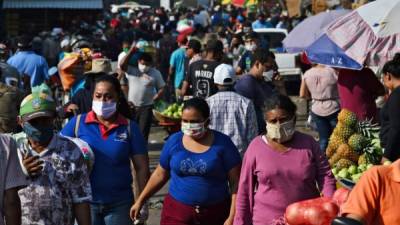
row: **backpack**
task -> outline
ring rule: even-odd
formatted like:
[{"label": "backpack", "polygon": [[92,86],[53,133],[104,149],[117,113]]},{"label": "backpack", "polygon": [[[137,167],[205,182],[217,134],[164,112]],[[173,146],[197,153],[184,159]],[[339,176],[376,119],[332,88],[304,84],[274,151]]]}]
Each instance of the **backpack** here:
[{"label": "backpack", "polygon": [[19,106],[23,96],[22,95],[16,87],[9,86],[5,84],[1,83],[0,84],[0,132],[5,133],[11,133],[16,131],[17,126],[17,122],[16,118],[18,117]]}]

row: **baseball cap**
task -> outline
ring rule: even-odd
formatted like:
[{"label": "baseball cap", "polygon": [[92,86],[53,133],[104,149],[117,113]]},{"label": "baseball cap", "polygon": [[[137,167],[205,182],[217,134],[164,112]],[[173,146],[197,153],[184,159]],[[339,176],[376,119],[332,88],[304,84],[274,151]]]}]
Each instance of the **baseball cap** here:
[{"label": "baseball cap", "polygon": [[211,50],[215,52],[222,52],[223,50],[223,44],[220,40],[216,40],[212,39],[208,41],[207,40],[206,46],[206,50]]},{"label": "baseball cap", "polygon": [[19,114],[23,121],[28,121],[36,118],[43,117],[54,117],[56,110],[56,104],[54,100],[51,96],[50,93],[46,93],[43,89],[49,90],[48,89],[47,85],[43,84],[38,89],[40,90],[33,90],[32,94],[25,97],[21,103],[20,108]]},{"label": "baseball cap", "polygon": [[199,53],[201,50],[201,44],[198,40],[192,39],[188,42],[187,48],[193,49],[195,51],[193,52]]},{"label": "baseball cap", "polygon": [[180,34],[179,36],[178,34],[177,41],[177,42],[182,44],[186,44],[188,40],[186,35],[184,35]]},{"label": "baseball cap", "polygon": [[215,84],[224,85],[231,85],[234,83],[235,79],[235,73],[234,69],[231,65],[227,64],[221,64],[215,68],[214,75],[214,82]]}]

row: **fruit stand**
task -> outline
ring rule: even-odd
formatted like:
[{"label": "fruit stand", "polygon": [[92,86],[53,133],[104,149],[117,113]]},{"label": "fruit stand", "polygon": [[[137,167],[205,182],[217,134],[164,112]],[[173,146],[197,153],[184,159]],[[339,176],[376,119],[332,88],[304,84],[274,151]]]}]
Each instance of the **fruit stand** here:
[{"label": "fruit stand", "polygon": [[344,108],[338,115],[338,123],[331,136],[326,152],[333,173],[338,181],[340,186],[352,188],[362,175],[363,173],[374,165],[380,164],[381,159],[383,154],[383,150],[380,145],[379,134],[380,127],[372,122],[371,120],[362,121],[358,121],[356,115],[352,112]]},{"label": "fruit stand", "polygon": [[[330,138],[326,153],[332,172],[336,179],[338,188],[332,198],[321,197],[293,203],[287,207],[283,221],[275,224],[296,225],[330,225],[335,218],[340,215],[340,206],[346,202],[349,194],[361,177],[363,173],[375,165],[380,165],[384,149],[380,145],[379,133],[380,127],[376,124],[374,124],[371,120],[359,121],[354,113],[346,109],[342,109],[338,116],[338,123],[333,132]],[[385,162],[385,166],[392,162]]]},{"label": "fruit stand", "polygon": [[168,105],[164,102],[160,102],[162,103],[158,103],[153,111],[153,114],[156,119],[157,120],[159,125],[163,127],[168,133],[168,134],[172,134],[179,131],[181,128],[182,105],[178,105],[177,103],[167,106]]}]

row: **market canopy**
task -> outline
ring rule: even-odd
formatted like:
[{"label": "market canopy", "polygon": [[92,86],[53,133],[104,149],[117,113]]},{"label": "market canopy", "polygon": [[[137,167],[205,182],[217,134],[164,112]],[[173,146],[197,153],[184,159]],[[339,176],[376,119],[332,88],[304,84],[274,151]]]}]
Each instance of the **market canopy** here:
[{"label": "market canopy", "polygon": [[41,9],[45,8],[52,9],[103,9],[103,0],[3,0],[3,9]]}]

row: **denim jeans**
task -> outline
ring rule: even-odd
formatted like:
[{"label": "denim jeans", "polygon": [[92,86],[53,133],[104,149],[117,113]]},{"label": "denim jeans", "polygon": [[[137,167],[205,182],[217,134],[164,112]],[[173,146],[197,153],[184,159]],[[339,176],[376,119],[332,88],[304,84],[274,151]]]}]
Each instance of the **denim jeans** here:
[{"label": "denim jeans", "polygon": [[133,200],[125,200],[120,202],[107,204],[91,204],[91,209],[92,225],[132,225],[133,223],[129,215],[131,205],[132,207]]},{"label": "denim jeans", "polygon": [[336,112],[328,116],[319,116],[311,112],[312,118],[313,119],[315,123],[317,128],[317,132],[319,133],[319,139],[320,149],[325,152],[326,149],[328,145],[330,135],[331,135],[337,123],[337,117],[339,112]]}]

